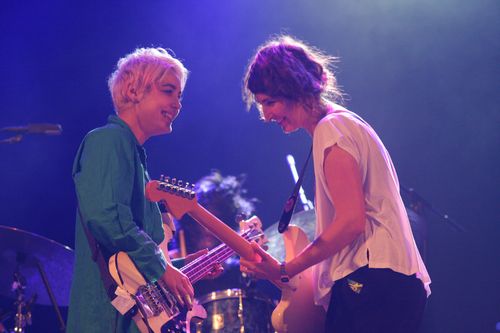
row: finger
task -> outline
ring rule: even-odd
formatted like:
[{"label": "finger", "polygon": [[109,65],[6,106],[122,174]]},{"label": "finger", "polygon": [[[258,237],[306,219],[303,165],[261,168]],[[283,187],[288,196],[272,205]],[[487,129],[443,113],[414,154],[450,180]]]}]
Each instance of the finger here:
[{"label": "finger", "polygon": [[204,255],[208,253],[208,249],[206,248],[198,251],[194,254],[196,257],[196,258]]},{"label": "finger", "polygon": [[186,305],[189,310],[191,310],[192,309],[193,301],[191,296],[189,295],[185,295]]},{"label": "finger", "polygon": [[223,266],[219,264],[216,264],[212,269],[209,274],[213,276],[217,275],[223,272],[224,270]]},{"label": "finger", "polygon": [[190,254],[186,256],[185,261],[188,263],[202,256],[207,254],[208,253],[208,249],[204,248],[206,249],[203,249],[194,253]]},{"label": "finger", "polygon": [[252,262],[248,262],[242,265],[241,266],[241,261],[240,263],[240,267],[244,267],[245,272],[251,271],[255,270],[256,267],[254,263]]},{"label": "finger", "polygon": [[266,257],[267,254],[255,241],[250,244],[252,245],[254,252],[254,261],[259,262],[263,261]]},{"label": "finger", "polygon": [[174,295],[175,298],[181,306],[184,306],[185,304],[182,296],[180,295],[182,294],[177,293],[175,294]]},{"label": "finger", "polygon": [[253,243],[252,241],[252,245],[254,249],[255,250],[256,250],[258,254],[262,256],[266,256],[267,257],[269,255],[259,244],[254,241]]},{"label": "finger", "polygon": [[185,291],[189,296],[194,297],[194,289],[188,279],[184,280],[183,279],[183,284]]}]

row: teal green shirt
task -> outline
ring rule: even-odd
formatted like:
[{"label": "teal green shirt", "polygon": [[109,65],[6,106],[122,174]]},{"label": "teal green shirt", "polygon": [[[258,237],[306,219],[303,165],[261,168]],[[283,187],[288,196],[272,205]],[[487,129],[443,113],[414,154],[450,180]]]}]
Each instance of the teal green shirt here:
[{"label": "teal green shirt", "polygon": [[[155,281],[165,272],[166,260],[158,246],[164,238],[161,215],[157,204],[148,201],[145,197],[145,185],[149,179],[146,168],[146,153],[126,123],[116,116],[109,116],[107,125],[89,132],[84,139],[79,148],[74,162],[72,174],[75,185],[78,202],[85,224],[100,245],[106,258],[119,251],[124,251],[131,257],[138,269],[147,280]],[[104,289],[98,268],[92,259],[88,243],[77,213],[75,239],[75,263],[68,318],[68,332],[137,332],[136,327],[123,317],[112,307]]]}]

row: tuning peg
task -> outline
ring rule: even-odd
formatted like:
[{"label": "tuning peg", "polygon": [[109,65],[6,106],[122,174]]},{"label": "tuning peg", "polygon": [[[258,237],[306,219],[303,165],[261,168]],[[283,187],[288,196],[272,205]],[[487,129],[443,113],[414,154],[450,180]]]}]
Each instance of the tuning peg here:
[{"label": "tuning peg", "polygon": [[170,177],[169,176],[165,176],[164,178],[164,182],[166,183],[170,183]]},{"label": "tuning peg", "polygon": [[164,180],[164,176],[162,173],[160,176],[160,182],[163,182]]},{"label": "tuning peg", "polygon": [[177,181],[177,179],[176,178],[172,178],[171,180],[171,184],[176,185]]},{"label": "tuning peg", "polygon": [[189,189],[190,183],[188,182],[186,182],[184,187],[187,189]]},{"label": "tuning peg", "polygon": [[178,186],[181,187],[183,186],[183,181],[182,180],[178,180],[177,183]]}]

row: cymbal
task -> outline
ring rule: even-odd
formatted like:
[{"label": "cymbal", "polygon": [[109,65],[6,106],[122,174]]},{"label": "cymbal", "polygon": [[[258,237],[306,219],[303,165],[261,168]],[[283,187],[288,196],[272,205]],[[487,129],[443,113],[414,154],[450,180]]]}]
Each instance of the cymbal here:
[{"label": "cymbal", "polygon": [[[268,240],[267,244],[268,248],[267,252],[280,261],[285,261],[285,252],[284,243],[282,235],[278,231],[278,222],[265,229],[264,233]],[[311,210],[298,212],[293,215],[292,216],[290,224],[299,226],[306,234],[309,240],[312,241],[315,235],[316,221],[316,217],[315,210],[313,209]]]},{"label": "cymbal", "polygon": [[37,295],[35,303],[43,305],[51,305],[50,299],[38,269],[38,263],[42,266],[52,291],[59,306],[67,306],[69,302],[69,293],[71,284],[74,258],[74,252],[71,248],[39,235],[12,227],[0,225],[0,265],[1,269],[0,280],[0,295],[12,298],[16,297],[15,293],[11,290],[14,272],[18,271],[26,280],[25,298],[30,299],[33,294]]}]

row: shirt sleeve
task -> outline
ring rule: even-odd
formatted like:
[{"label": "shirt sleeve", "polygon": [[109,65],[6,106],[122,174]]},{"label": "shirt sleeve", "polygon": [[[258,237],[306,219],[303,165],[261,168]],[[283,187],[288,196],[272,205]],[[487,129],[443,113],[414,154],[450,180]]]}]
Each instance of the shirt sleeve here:
[{"label": "shirt sleeve", "polygon": [[321,122],[317,127],[314,133],[314,153],[318,156],[315,156],[315,161],[319,161],[318,165],[323,165],[324,159],[324,154],[327,149],[335,145],[341,148],[350,154],[355,159],[358,164],[360,163],[360,152],[356,142],[351,136],[349,132],[353,130],[351,122],[346,118],[337,116],[337,117]]},{"label": "shirt sleeve", "polygon": [[120,251],[126,252],[146,279],[154,281],[161,277],[165,270],[166,260],[160,249],[147,233],[143,231],[133,219],[131,207],[133,196],[135,177],[135,163],[134,144],[118,131],[104,131],[100,133],[90,133],[82,143],[75,162],[73,177],[79,204],[85,223],[98,242],[110,254]]}]

